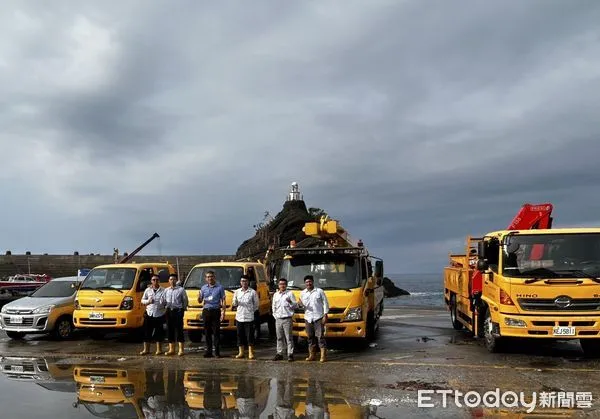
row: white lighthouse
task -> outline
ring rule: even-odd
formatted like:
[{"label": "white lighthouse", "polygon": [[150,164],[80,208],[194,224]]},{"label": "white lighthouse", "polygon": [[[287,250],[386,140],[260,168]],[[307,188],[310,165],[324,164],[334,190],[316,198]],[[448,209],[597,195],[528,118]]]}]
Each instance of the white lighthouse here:
[{"label": "white lighthouse", "polygon": [[303,197],[300,195],[298,183],[296,182],[292,182],[290,191],[288,195],[287,201],[294,201],[301,200]]}]

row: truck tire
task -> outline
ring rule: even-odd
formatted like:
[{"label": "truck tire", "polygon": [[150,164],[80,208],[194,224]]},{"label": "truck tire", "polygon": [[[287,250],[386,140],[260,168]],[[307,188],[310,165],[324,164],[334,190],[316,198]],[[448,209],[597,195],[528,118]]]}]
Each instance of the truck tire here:
[{"label": "truck tire", "polygon": [[489,352],[494,353],[501,352],[502,348],[502,340],[492,334],[492,328],[493,326],[490,312],[489,307],[485,308],[484,320],[482,326],[483,330],[483,334],[485,345]]},{"label": "truck tire", "polygon": [[580,339],[580,344],[586,358],[595,358],[600,357],[600,339],[588,338],[590,339]]},{"label": "truck tire", "polygon": [[188,337],[191,342],[196,343],[200,343],[202,340],[202,331],[200,330],[189,330],[188,333]]},{"label": "truck tire", "polygon": [[449,307],[452,325],[455,330],[460,330],[464,329],[462,324],[458,319],[457,315],[458,311],[457,312],[456,295],[452,294],[450,298]]},{"label": "truck tire", "polygon": [[366,327],[366,341],[369,342],[375,340],[376,326],[376,324],[373,312],[369,312],[367,316]]},{"label": "truck tire", "polygon": [[54,338],[62,340],[70,338],[73,332],[74,326],[73,328],[72,319],[68,316],[63,316],[58,319],[55,324],[54,329],[52,332]]}]

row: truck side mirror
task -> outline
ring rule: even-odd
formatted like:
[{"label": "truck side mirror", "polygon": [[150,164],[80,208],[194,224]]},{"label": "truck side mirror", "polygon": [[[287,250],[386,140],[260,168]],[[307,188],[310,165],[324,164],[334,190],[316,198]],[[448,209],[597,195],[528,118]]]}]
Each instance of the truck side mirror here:
[{"label": "truck side mirror", "polygon": [[375,277],[379,279],[378,280],[381,278],[383,278],[384,272],[383,265],[383,261],[379,260],[378,259],[375,263]]},{"label": "truck side mirror", "polygon": [[483,259],[479,258],[477,262],[477,270],[481,271],[482,272],[486,271],[489,267],[489,265],[487,261]]},{"label": "truck side mirror", "polygon": [[477,251],[478,255],[482,258],[485,258],[486,256],[486,248],[485,241],[482,240],[477,243],[477,247],[478,247]]}]

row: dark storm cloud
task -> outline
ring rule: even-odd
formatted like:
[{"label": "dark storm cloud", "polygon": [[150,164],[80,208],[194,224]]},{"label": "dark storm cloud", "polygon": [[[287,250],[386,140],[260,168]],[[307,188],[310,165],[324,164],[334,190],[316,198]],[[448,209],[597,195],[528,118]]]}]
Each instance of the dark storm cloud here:
[{"label": "dark storm cloud", "polygon": [[[464,236],[505,227],[524,202],[554,202],[556,225],[600,222],[596,164],[600,151],[600,125],[596,122],[600,101],[600,5],[596,2],[462,2],[460,7],[450,2],[299,2],[283,7],[281,2],[253,2],[252,8],[226,2],[151,3],[73,3],[65,0],[49,11],[15,3],[1,21],[6,34],[0,48],[0,77],[6,90],[0,111],[4,132],[0,139],[6,151],[0,179],[13,182],[4,191],[13,204],[4,206],[6,247],[43,251],[76,248],[110,253],[113,247],[131,250],[156,230],[161,234],[160,250],[165,253],[233,253],[266,211],[279,212],[290,182],[299,181],[308,206],[323,207],[388,262],[386,272],[441,270],[448,252],[460,250]],[[30,202],[26,211],[19,211],[16,199]]]}]

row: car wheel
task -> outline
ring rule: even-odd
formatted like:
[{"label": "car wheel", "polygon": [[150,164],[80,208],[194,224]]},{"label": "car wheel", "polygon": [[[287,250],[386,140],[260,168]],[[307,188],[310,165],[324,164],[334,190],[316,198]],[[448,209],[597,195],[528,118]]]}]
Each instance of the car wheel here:
[{"label": "car wheel", "polygon": [[58,339],[68,339],[72,335],[73,329],[72,320],[67,317],[62,317],[57,320],[53,333],[54,331],[54,336]]}]

